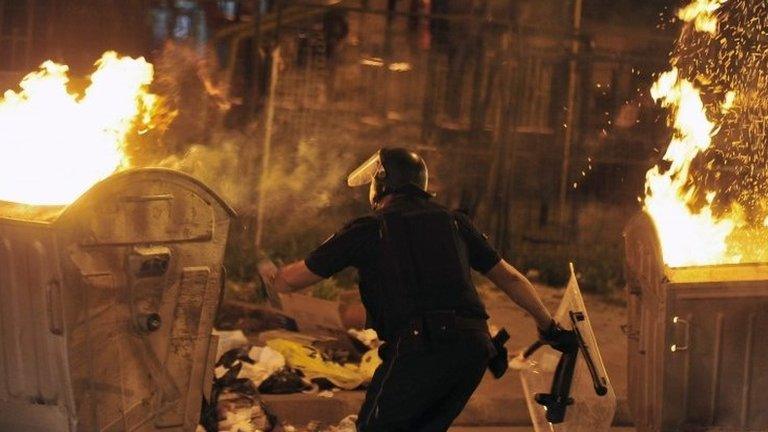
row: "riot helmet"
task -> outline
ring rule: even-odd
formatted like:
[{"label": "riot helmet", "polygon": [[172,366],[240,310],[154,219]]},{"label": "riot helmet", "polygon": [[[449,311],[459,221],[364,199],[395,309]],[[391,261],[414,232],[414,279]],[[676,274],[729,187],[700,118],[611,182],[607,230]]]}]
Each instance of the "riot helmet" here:
[{"label": "riot helmet", "polygon": [[425,162],[418,154],[403,148],[382,148],[356,169],[348,177],[347,182],[350,187],[362,186],[370,183],[369,200],[373,208],[377,208],[383,198],[391,193],[400,193],[413,194],[428,197],[433,195],[427,192],[428,180],[428,170]]}]

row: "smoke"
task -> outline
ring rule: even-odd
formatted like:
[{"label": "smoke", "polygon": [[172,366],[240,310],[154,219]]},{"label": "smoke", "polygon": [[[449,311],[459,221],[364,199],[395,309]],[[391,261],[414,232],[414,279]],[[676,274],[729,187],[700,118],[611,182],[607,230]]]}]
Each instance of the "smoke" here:
[{"label": "smoke", "polygon": [[[263,171],[266,107],[251,116],[243,115],[244,92],[238,88],[243,85],[242,71],[235,71],[229,83],[211,55],[200,55],[198,51],[182,45],[168,44],[159,57],[153,58],[157,75],[151,90],[165,98],[167,109],[177,113],[174,122],[164,131],[131,151],[141,163],[133,166],[158,166],[182,171],[202,181],[223,197],[239,214],[231,227],[225,263],[230,280],[251,281],[255,276],[254,264],[262,252],[285,262],[301,258],[349,221],[370,211],[367,188],[350,189],[346,184],[347,174],[382,145],[407,146],[417,140],[420,130],[414,127],[397,128],[361,121],[361,112],[351,108],[343,97],[328,98],[326,70],[313,65],[299,66],[293,62],[296,53],[286,48],[279,66],[274,117],[271,129],[271,156]],[[263,220],[256,220],[259,197],[263,196]],[[260,251],[255,248],[256,229],[261,226]]]},{"label": "smoke", "polygon": [[243,209],[252,198],[252,190],[256,180],[247,176],[243,177],[241,173],[247,168],[246,160],[237,156],[242,152],[242,143],[246,138],[242,136],[221,134],[216,137],[212,145],[197,144],[190,146],[186,152],[180,155],[172,155],[160,161],[156,165],[181,171],[193,176],[210,186],[233,206]]},{"label": "smoke", "polygon": [[[238,129],[226,125],[232,109],[240,104],[239,95],[227,96],[227,84],[219,78],[210,57],[201,56],[194,49],[169,43],[155,61],[157,76],[153,89],[164,97],[169,109],[177,114],[173,124],[150,144],[145,143],[132,150],[142,158],[142,166],[160,166],[185,172],[207,184],[237,210],[240,216],[231,235],[236,272],[247,279],[250,271],[241,263],[253,261],[253,232],[256,224],[263,224],[262,246],[268,251],[275,251],[286,259],[299,258],[341,227],[342,223],[367,210],[367,191],[353,191],[346,187],[345,179],[349,171],[372,152],[371,145],[360,144],[371,141],[362,136],[362,130],[349,127],[358,123],[355,118],[347,118],[331,112],[318,111],[310,120],[304,111],[278,110],[272,129],[271,155],[264,173],[262,169],[264,138],[264,113],[258,113],[250,123]],[[263,181],[264,221],[256,221],[259,191]]]},{"label": "smoke", "polygon": [[170,156],[158,162],[158,166],[180,170],[197,178],[209,185],[225,198],[232,206],[242,213],[254,213],[256,208],[260,183],[264,180],[264,200],[270,219],[286,221],[292,219],[293,215],[305,221],[325,209],[349,200],[354,195],[346,190],[345,177],[354,162],[350,152],[322,147],[316,140],[300,140],[295,148],[278,148],[273,150],[266,173],[262,177],[260,147],[262,143],[251,135],[235,131],[226,132],[222,131],[215,134],[208,145],[197,144],[192,146],[183,154]]},{"label": "smoke", "polygon": [[[261,172],[261,142],[251,135],[240,132],[217,132],[207,145],[192,145],[183,155],[172,155],[159,162],[159,166],[180,170],[193,176],[210,186],[235,208],[240,216],[230,237],[230,250],[228,254],[228,267],[233,278],[249,280],[253,275],[252,265],[261,251],[254,250],[255,224],[262,223],[262,250],[286,260],[299,259],[342,226],[344,222],[365,211],[366,206],[362,194],[346,188],[345,177],[356,161],[355,153],[341,147],[331,147],[315,140],[300,140],[297,145],[273,149],[266,173]],[[258,221],[256,217],[260,185],[263,180],[264,220]]]},{"label": "smoke", "polygon": [[228,111],[232,108],[233,102],[227,98],[227,85],[219,79],[214,56],[210,51],[202,53],[195,47],[186,44],[169,41],[152,60],[155,70],[155,77],[151,91],[162,96],[162,107],[166,114],[172,121],[167,121],[165,127],[135,141],[128,148],[133,166],[146,166],[153,165],[170,156],[184,154],[195,144],[210,144],[214,135],[220,130]]}]

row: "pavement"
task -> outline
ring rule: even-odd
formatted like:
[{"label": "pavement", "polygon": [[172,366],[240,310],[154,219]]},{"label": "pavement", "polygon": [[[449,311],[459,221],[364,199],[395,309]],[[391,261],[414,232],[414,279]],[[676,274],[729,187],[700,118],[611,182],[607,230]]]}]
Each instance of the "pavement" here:
[{"label": "pavement", "polygon": [[[487,374],[465,409],[454,424],[453,432],[481,431],[486,432],[519,432],[532,430],[528,412],[519,375],[516,371],[511,370],[500,381]],[[617,409],[614,421],[615,430],[631,431],[632,420],[627,403],[626,337],[622,333],[621,327],[626,321],[625,307],[606,301],[602,297],[585,295],[585,300],[607,371],[617,397]],[[264,395],[263,400],[269,408],[280,420],[296,426],[305,425],[316,420],[324,424],[335,424],[348,415],[356,413],[364,397],[363,391],[338,391],[330,398],[304,394],[280,395]],[[512,337],[507,345],[510,352],[527,347],[536,337],[535,325],[532,319],[500,292],[481,286],[480,291],[485,301],[490,317],[490,325],[498,327],[505,327]],[[536,286],[544,302],[550,310],[554,311],[559,303],[563,290]]]},{"label": "pavement", "polygon": [[[496,427],[463,427],[462,426],[449,428],[449,432],[532,432],[535,430],[531,427],[506,427],[502,426]],[[609,430],[612,432],[634,432],[636,428],[630,427],[613,427]]]}]

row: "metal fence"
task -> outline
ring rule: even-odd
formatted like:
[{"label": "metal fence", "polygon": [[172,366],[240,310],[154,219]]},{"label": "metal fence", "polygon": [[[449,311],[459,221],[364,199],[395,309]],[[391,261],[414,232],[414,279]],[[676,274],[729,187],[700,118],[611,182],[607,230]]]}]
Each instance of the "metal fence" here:
[{"label": "metal fence", "polygon": [[[213,123],[229,128],[258,124],[253,141],[262,155],[270,146],[284,154],[303,145],[324,149],[344,149],[360,158],[382,146],[408,146],[424,153],[432,169],[433,187],[448,206],[467,209],[507,256],[535,255],[536,248],[569,250],[583,240],[585,214],[611,215],[635,212],[646,168],[663,142],[656,112],[637,93],[648,84],[652,73],[663,68],[667,52],[664,35],[604,35],[605,29],[576,22],[578,1],[544,0],[399,1],[387,0],[348,0],[329,2],[302,0],[213,0],[162,2],[132,0],[119,6],[149,12],[149,27],[136,26],[136,38],[124,38],[127,25],[117,26],[108,40],[131,46],[145,39],[147,53],[159,46],[154,36],[187,39],[212,51],[225,99],[241,101]],[[7,50],[9,34],[19,43],[30,30],[17,19],[0,21],[0,47]],[[51,34],[69,28],[69,20],[53,20]],[[186,35],[174,31],[178,19],[192,25]],[[582,211],[605,205],[606,212]],[[41,4],[44,0],[0,4]],[[621,225],[625,221],[609,219],[606,224]],[[50,13],[51,8],[37,7],[40,14]],[[131,23],[141,16],[131,13]],[[22,6],[14,6],[23,17]]]},{"label": "metal fence", "polygon": [[[269,63],[278,46],[280,55],[274,105],[279,146],[298,140],[332,141],[337,138],[357,139],[360,154],[381,146],[404,145],[422,150],[433,168],[434,187],[446,203],[478,215],[500,249],[511,254],[538,245],[568,245],[578,241],[580,205],[594,201],[631,207],[642,190],[642,176],[650,160],[649,150],[658,146],[659,133],[649,133],[648,123],[658,132],[656,113],[637,102],[636,90],[648,84],[650,73],[663,65],[664,52],[597,48],[586,32],[574,33],[571,24],[573,9],[548,1],[531,10],[547,15],[544,25],[530,26],[541,17],[521,10],[526,2],[509,1],[433,2],[430,10],[421,2],[347,1],[326,5],[297,1],[272,3],[265,12],[236,31],[219,32],[219,43],[252,40],[264,47],[259,61]],[[263,112],[269,102],[268,85],[262,84],[241,92],[252,99],[255,113]],[[223,66],[231,75],[241,60],[233,54]],[[632,127],[615,125],[622,116],[631,118]],[[263,81],[269,81],[268,67],[261,67]],[[233,44],[230,52],[244,51]]]}]

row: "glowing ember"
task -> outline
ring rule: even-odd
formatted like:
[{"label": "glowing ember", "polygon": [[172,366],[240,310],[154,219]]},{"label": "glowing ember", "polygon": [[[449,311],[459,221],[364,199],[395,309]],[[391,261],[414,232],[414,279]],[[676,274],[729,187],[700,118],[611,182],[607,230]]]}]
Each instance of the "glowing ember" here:
[{"label": "glowing ember", "polygon": [[[661,75],[650,91],[653,98],[670,111],[670,121],[674,134],[664,157],[669,167],[656,166],[647,172],[644,210],[653,218],[660,240],[664,262],[671,267],[694,266],[768,261],[768,250],[765,246],[768,236],[768,207],[762,184],[758,179],[766,159],[760,135],[753,133],[756,118],[752,114],[762,87],[752,74],[762,73],[765,50],[760,47],[742,47],[737,42],[749,35],[759,34],[758,22],[750,17],[749,2],[726,2],[722,0],[695,0],[677,13],[680,18],[694,26],[698,34],[684,31],[678,43],[676,56],[672,58],[673,69]],[[742,49],[753,49],[757,55],[745,55]],[[718,18],[729,17],[730,21],[719,23]],[[726,14],[720,7],[731,7]]]},{"label": "glowing ember", "polygon": [[678,18],[686,22],[693,22],[696,30],[713,34],[717,32],[718,21],[714,14],[722,5],[727,0],[694,0],[693,2],[678,11]]},{"label": "glowing ember", "polygon": [[153,78],[153,66],[141,58],[120,57],[114,52],[106,52],[96,64],[97,68],[90,78],[90,86],[80,95],[70,93],[67,88],[69,80],[67,66],[48,61],[42,64],[39,70],[24,77],[20,84],[21,91],[7,90],[0,101],[0,200],[34,204],[66,204],[73,201],[95,183],[129,164],[124,151],[128,133],[136,128],[145,129],[152,127],[152,116],[157,104],[157,97],[146,90]]}]

